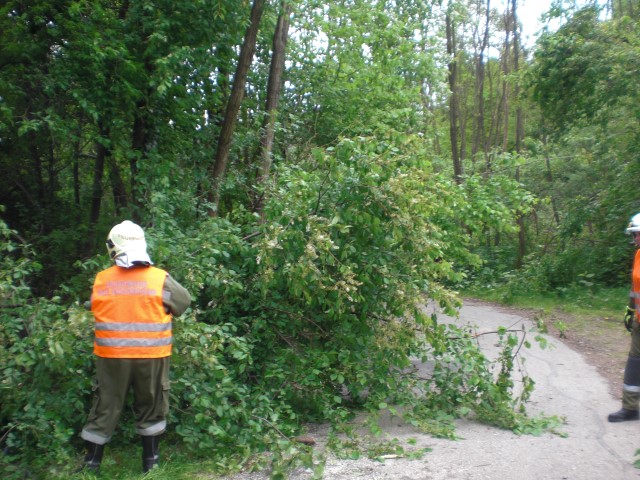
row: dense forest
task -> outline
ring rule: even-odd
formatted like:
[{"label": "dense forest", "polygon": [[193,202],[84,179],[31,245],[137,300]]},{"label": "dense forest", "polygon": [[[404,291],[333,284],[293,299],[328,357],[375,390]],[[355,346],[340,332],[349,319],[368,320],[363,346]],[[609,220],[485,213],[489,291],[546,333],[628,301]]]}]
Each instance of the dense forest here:
[{"label": "dense forest", "polygon": [[[0,466],[10,475],[25,476],[24,464],[62,477],[77,453],[78,433],[91,400],[92,318],[83,308],[96,272],[110,264],[104,243],[112,226],[128,218],[144,226],[152,259],[191,291],[193,307],[176,322],[170,439],[193,453],[214,451],[224,467],[295,436],[306,421],[344,422],[357,408],[373,412],[400,404],[425,431],[442,433],[453,418],[473,412],[490,424],[522,430],[531,421],[521,407],[528,390],[514,400],[510,376],[513,341],[505,331],[505,354],[497,376],[468,337],[423,311],[426,301],[453,315],[460,304],[458,291],[471,285],[551,292],[578,285],[626,286],[631,256],[624,229],[630,217],[640,210],[640,196],[633,188],[640,165],[640,84],[636,73],[640,60],[640,0],[554,1],[545,17],[558,28],[541,30],[535,43],[524,44],[519,10],[525,0],[333,0],[200,0],[196,1],[128,0],[7,0],[0,7],[0,366]],[[415,357],[436,361],[434,376],[427,380],[401,374]],[[465,362],[465,371],[448,368],[451,362]]]}]

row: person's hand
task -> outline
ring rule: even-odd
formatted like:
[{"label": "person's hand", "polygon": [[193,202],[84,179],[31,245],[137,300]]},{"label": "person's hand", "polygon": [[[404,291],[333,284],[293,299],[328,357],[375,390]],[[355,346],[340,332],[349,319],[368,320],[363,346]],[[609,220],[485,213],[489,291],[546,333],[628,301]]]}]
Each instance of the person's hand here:
[{"label": "person's hand", "polygon": [[626,329],[630,332],[632,331],[633,327],[633,323],[635,319],[635,311],[631,308],[627,306],[626,312],[624,318],[624,324]]}]

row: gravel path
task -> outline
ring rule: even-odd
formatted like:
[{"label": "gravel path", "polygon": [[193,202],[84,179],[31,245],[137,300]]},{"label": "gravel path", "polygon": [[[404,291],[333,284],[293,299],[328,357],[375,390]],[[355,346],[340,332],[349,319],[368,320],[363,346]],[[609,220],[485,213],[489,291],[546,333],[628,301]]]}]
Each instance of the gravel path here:
[{"label": "gravel path", "polygon": [[[567,437],[547,433],[537,436],[527,435],[521,436],[469,420],[457,420],[457,430],[460,440],[437,439],[421,433],[396,418],[386,420],[382,428],[387,439],[399,439],[401,446],[413,442],[412,448],[431,448],[419,461],[401,457],[386,459],[382,462],[363,458],[356,460],[327,459],[323,478],[329,480],[555,480],[615,480],[640,479],[640,470],[633,467],[636,451],[640,446],[640,421],[612,425],[606,421],[607,414],[619,408],[619,401],[611,396],[606,381],[580,354],[555,338],[547,337],[550,346],[543,350],[533,341],[533,334],[528,335],[533,347],[522,352],[527,373],[537,382],[527,409],[532,414],[542,413],[566,418],[566,424],[560,429]],[[494,331],[500,326],[528,330],[533,327],[530,320],[479,302],[469,302],[463,307],[457,323],[470,325],[480,333]],[[478,336],[482,350],[492,359],[496,352],[495,335]],[[225,478],[229,480],[261,480],[270,478],[268,472],[239,474]],[[321,449],[326,435],[326,428],[320,427],[308,434],[316,440],[316,448]],[[290,479],[305,480],[313,478],[312,472],[300,470],[291,474]]]}]

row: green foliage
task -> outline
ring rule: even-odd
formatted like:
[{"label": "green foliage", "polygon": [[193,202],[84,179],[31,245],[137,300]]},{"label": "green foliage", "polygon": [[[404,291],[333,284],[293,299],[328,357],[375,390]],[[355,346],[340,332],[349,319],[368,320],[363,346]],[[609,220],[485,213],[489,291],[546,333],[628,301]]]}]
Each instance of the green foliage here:
[{"label": "green foliage", "polygon": [[[473,151],[473,163],[459,185],[450,179],[450,160],[440,146],[447,119],[446,57],[439,33],[439,5],[411,0],[396,2],[298,2],[293,16],[285,84],[274,150],[274,175],[266,187],[254,185],[274,14],[267,8],[233,141],[228,175],[223,179],[220,218],[206,217],[210,170],[221,118],[251,2],[233,0],[186,2],[8,2],[0,8],[0,166],[7,175],[0,179],[0,202],[8,204],[7,222],[34,245],[34,252],[12,242],[16,236],[2,222],[0,284],[3,369],[0,437],[9,454],[0,459],[13,476],[27,475],[24,465],[64,477],[78,441],[76,434],[91,399],[91,316],[78,306],[87,297],[93,275],[109,263],[99,241],[117,219],[136,218],[146,229],[152,258],[193,292],[193,309],[176,321],[170,443],[198,459],[209,457],[214,469],[228,469],[269,448],[275,477],[298,462],[311,467],[311,454],[289,440],[309,421],[331,421],[339,432],[356,411],[404,408],[414,423],[437,435],[454,436],[453,418],[466,415],[523,433],[554,425],[552,420],[528,418],[520,409],[534,383],[525,378],[523,392],[513,392],[518,342],[510,332],[500,332],[503,355],[491,363],[478,351],[471,337],[424,315],[419,306],[428,300],[454,316],[459,303],[455,288],[472,284],[494,289],[509,301],[538,290],[571,299],[576,288],[591,296],[601,284],[616,285],[626,280],[630,253],[621,232],[628,217],[640,209],[634,183],[639,173],[638,92],[633,72],[638,59],[637,21],[601,22],[592,7],[579,12],[555,35],[549,34],[539,44],[530,79],[542,116],[525,99],[501,98],[514,79],[502,77],[503,59],[488,59],[484,87],[486,144],[501,144],[500,151]],[[470,32],[460,29],[459,61],[467,144],[476,119],[475,58],[465,46]],[[527,152],[501,152],[513,140],[502,138],[503,104],[522,106],[527,113]],[[419,357],[434,363],[433,377],[423,381],[405,373]],[[528,251],[523,270],[513,270],[519,254],[517,218],[523,218]],[[450,6],[461,25],[483,12],[456,1]],[[263,220],[254,216],[251,206],[263,189],[267,202]],[[399,445],[378,445],[367,454],[397,453]],[[125,420],[119,446],[134,436]],[[353,456],[367,453],[367,447],[353,446]],[[564,133],[547,144],[547,132]],[[102,172],[97,160],[104,153]]]},{"label": "green foliage", "polygon": [[544,115],[543,133],[553,133],[554,144],[538,144],[529,142],[533,156],[531,163],[523,171],[524,181],[532,192],[546,199],[537,211],[535,231],[531,228],[528,234],[532,247],[524,271],[513,275],[518,283],[528,282],[538,290],[551,292],[569,288],[587,278],[596,285],[614,286],[628,283],[633,250],[623,232],[628,219],[640,210],[634,181],[638,173],[637,148],[637,112],[640,96],[637,85],[628,73],[637,62],[640,38],[637,24],[626,18],[602,21],[595,7],[588,7],[574,13],[556,33],[547,33],[540,40],[529,77],[533,95]]},{"label": "green foliage", "polygon": [[414,460],[422,459],[424,455],[430,452],[431,448],[414,449],[415,439],[410,439],[405,446],[396,438],[389,440],[381,440],[375,437],[357,435],[353,431],[339,432],[331,431],[329,437],[328,446],[331,450],[336,452],[337,457],[352,460],[356,460],[364,456],[371,459],[383,462],[388,458],[404,457]]},{"label": "green foliage", "polygon": [[[448,438],[456,438],[454,419],[473,415],[480,421],[502,428],[510,429],[519,434],[531,434],[561,426],[562,420],[554,417],[529,417],[524,406],[534,388],[535,382],[521,369],[516,372],[516,362],[520,362],[518,351],[529,346],[525,340],[526,332],[511,332],[502,327],[495,332],[500,350],[498,357],[491,362],[480,350],[476,340],[469,332],[452,325],[441,325],[433,316],[424,358],[433,362],[433,371],[428,381],[424,383],[425,396],[416,400],[413,410],[408,416],[412,424],[433,435]],[[514,388],[514,373],[518,374],[519,389]]]},{"label": "green foliage", "polygon": [[294,117],[291,127],[291,134],[297,143],[306,143],[309,136],[315,137],[314,144],[321,145],[333,144],[341,138],[368,135],[382,127],[401,129],[414,133],[422,130],[423,113],[418,106],[423,82],[437,84],[444,78],[437,64],[436,40],[430,27],[435,16],[434,7],[419,1],[405,0],[389,8],[388,2],[378,1],[368,2],[334,1],[329,4],[313,0],[299,8],[295,26],[299,38],[291,47],[291,65],[287,72],[291,83],[288,93],[287,109]]},{"label": "green foliage", "polygon": [[[503,284],[494,284],[490,286],[470,288],[464,291],[465,295],[494,302],[499,302],[520,307],[541,310],[546,312],[558,309],[578,317],[593,318],[622,318],[622,314],[628,303],[629,286],[610,288],[600,286],[596,288],[586,289],[580,285],[574,285],[560,291],[548,292],[536,290],[513,292],[510,282]],[[545,333],[546,326],[543,317],[539,317],[538,331]]]},{"label": "green foliage", "polygon": [[47,270],[41,281],[31,282],[36,294],[53,295],[53,290],[75,273],[70,269],[76,259],[91,256],[115,218],[126,216],[142,219],[149,196],[168,187],[167,172],[181,172],[189,177],[176,189],[195,191],[201,184],[206,165],[199,169],[203,157],[210,158],[211,137],[216,133],[217,123],[205,121],[224,109],[224,92],[215,89],[218,69],[230,70],[230,59],[218,52],[231,50],[241,39],[249,3],[233,1],[165,2],[51,1],[37,0],[27,3],[9,0],[0,7],[0,66],[0,166],[5,174],[0,180],[0,203],[7,206],[6,220],[36,247],[37,256]]},{"label": "green foliage", "polygon": [[[473,412],[484,421],[511,428],[522,428],[521,414],[504,415],[515,404],[510,400],[513,345],[507,338],[499,377],[494,381],[489,365],[468,337],[424,315],[420,307],[429,297],[447,313],[455,315],[460,300],[449,287],[462,279],[461,268],[472,269],[480,260],[468,250],[469,232],[512,230],[513,209],[521,208],[527,196],[516,192],[517,186],[501,180],[484,181],[473,176],[463,187],[432,171],[426,156],[418,153],[419,138],[388,131],[371,138],[346,139],[334,148],[318,149],[292,165],[279,165],[263,222],[239,224],[223,218],[195,218],[189,192],[173,190],[151,196],[148,208],[153,226],[146,229],[152,259],[186,286],[195,299],[191,310],[175,321],[169,442],[180,444],[196,458],[205,455],[221,469],[229,469],[260,451],[271,450],[274,471],[315,462],[307,451],[291,441],[309,421],[333,423],[338,429],[359,410],[371,412],[405,406],[412,412],[412,421],[423,424],[439,412],[448,419]],[[24,461],[55,474],[69,470],[80,427],[91,398],[91,315],[79,307],[31,297],[25,284],[25,296],[14,309],[2,311],[4,359],[3,380],[3,440],[12,453],[2,460],[19,475]],[[108,263],[105,254],[80,264],[84,270],[65,295],[79,300],[87,296],[91,277]],[[404,373],[420,356],[437,362],[433,378],[426,382]],[[116,445],[134,440],[129,415],[125,413]],[[5,289],[21,291],[8,272]],[[44,438],[35,434],[34,428],[53,432]]]},{"label": "green foliage", "polygon": [[[0,416],[0,436],[4,453],[0,458],[0,464],[7,475],[21,477],[27,473],[24,464],[38,470],[48,466],[56,470],[76,455],[70,443],[79,428],[78,410],[84,408],[91,393],[90,377],[92,370],[90,359],[92,324],[88,314],[77,307],[61,305],[59,297],[49,300],[32,297],[28,284],[29,278],[39,266],[30,261],[30,252],[19,248],[10,238],[12,232],[0,221],[0,248],[2,255],[0,290],[0,359],[2,370],[0,381],[2,404]],[[48,452],[47,458],[42,456],[42,452]],[[16,459],[26,463],[13,463]]]},{"label": "green foliage", "polygon": [[607,89],[602,83],[610,76],[612,67],[609,61],[610,49],[610,41],[599,26],[597,7],[590,6],[574,14],[568,22],[557,33],[544,35],[535,54],[533,93],[535,99],[552,122],[559,126],[592,119],[610,99],[605,96]]}]

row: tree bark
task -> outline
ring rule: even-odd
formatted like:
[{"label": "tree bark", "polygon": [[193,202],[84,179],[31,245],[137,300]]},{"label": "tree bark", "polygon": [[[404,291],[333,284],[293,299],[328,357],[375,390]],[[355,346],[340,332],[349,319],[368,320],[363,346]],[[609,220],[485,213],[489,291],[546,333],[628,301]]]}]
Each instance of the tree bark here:
[{"label": "tree bark", "polygon": [[486,5],[485,27],[481,43],[477,60],[476,71],[475,95],[476,99],[475,113],[474,138],[472,146],[472,158],[475,159],[479,151],[483,152],[485,160],[485,164],[488,164],[488,150],[486,142],[485,124],[484,120],[485,116],[484,87],[485,73],[484,54],[488,45],[490,29],[490,0],[487,0]]},{"label": "tree bark", "polygon": [[[522,108],[520,104],[520,86],[518,80],[515,86],[514,93],[516,104],[516,120],[515,143],[516,153],[520,154],[522,141],[524,133]],[[517,16],[517,0],[511,0],[512,8],[513,42],[514,61],[513,66],[516,77],[519,72],[520,47]],[[516,264],[516,268],[522,268],[526,251],[526,240],[524,215],[520,210],[517,221],[519,228],[519,233],[518,237],[519,241],[518,255]],[[520,166],[516,167],[516,180],[520,181]]]},{"label": "tree bark", "polygon": [[507,79],[510,73],[509,68],[510,36],[512,25],[511,13],[508,6],[505,15],[505,21],[506,25],[503,61],[503,73],[504,77],[503,84],[502,105],[503,111],[503,120],[502,151],[506,152],[508,148],[509,118],[509,91]]},{"label": "tree bark", "polygon": [[455,29],[450,14],[446,13],[446,24],[447,52],[449,57],[448,74],[449,85],[451,92],[449,103],[449,109],[451,152],[453,164],[454,176],[456,183],[461,183],[462,179],[463,171],[462,163],[459,154],[458,146],[459,101],[459,92],[457,66]]},{"label": "tree bark", "polygon": [[[436,113],[436,109],[431,98],[429,85],[425,83],[421,88],[421,101],[424,111],[429,113],[425,117],[425,131],[428,133],[431,128],[433,131],[431,135],[433,138],[433,150],[436,155],[441,155],[442,151],[441,150],[438,127],[438,123]],[[427,133],[424,138],[428,138],[431,136]]]},{"label": "tree bark", "polygon": [[[147,158],[153,139],[151,122],[152,114],[147,100],[136,102],[131,138],[133,155],[131,155],[129,164],[130,172],[130,189],[131,203],[133,207],[132,217],[134,221],[140,221],[142,206],[138,200],[139,196],[136,191],[138,183],[138,162]],[[153,74],[154,66],[145,61],[145,67],[149,77]],[[127,206],[129,202],[127,198],[123,198],[122,203]]]},{"label": "tree bark", "polygon": [[116,162],[114,157],[110,155],[107,162],[109,177],[115,207],[117,214],[125,211],[128,206],[128,196],[125,184],[122,177],[120,170]]},{"label": "tree bark", "polygon": [[[97,229],[97,225],[100,217],[101,205],[103,190],[103,181],[106,159],[110,154],[110,150],[103,144],[105,143],[101,141],[96,143],[96,147],[97,153],[94,167],[91,205],[87,239],[85,250],[85,255],[88,256],[95,254]],[[104,139],[109,137],[109,129],[103,125],[101,120],[99,128],[100,136]]]},{"label": "tree bark", "polygon": [[213,165],[210,172],[212,185],[209,194],[210,207],[208,212],[210,216],[214,217],[218,215],[218,208],[220,197],[220,185],[227,168],[229,153],[237,116],[244,94],[248,71],[255,51],[258,29],[266,0],[254,0],[250,17],[250,23],[247,29],[240,52],[238,63],[229,100],[226,108]]},{"label": "tree bark", "polygon": [[287,0],[283,0],[273,40],[273,51],[267,87],[267,95],[265,109],[265,117],[260,145],[261,159],[261,167],[257,182],[263,189],[256,203],[256,210],[263,218],[263,212],[265,200],[265,187],[268,180],[272,162],[272,154],[276,123],[285,63],[286,49],[290,19],[291,7]]},{"label": "tree bark", "polygon": [[82,152],[81,131],[77,131],[76,134],[76,140],[74,143],[74,148],[72,168],[73,180],[74,204],[75,210],[74,214],[76,222],[80,223],[81,219],[80,214],[81,201],[80,174],[80,157]]},{"label": "tree bark", "polygon": [[[554,181],[549,153],[547,149],[546,138],[544,138],[545,152],[546,178],[550,185],[553,186]],[[560,224],[560,218],[554,193],[552,187],[551,190],[552,193],[550,197],[551,199],[551,203],[554,220],[557,226],[561,225]]]}]

